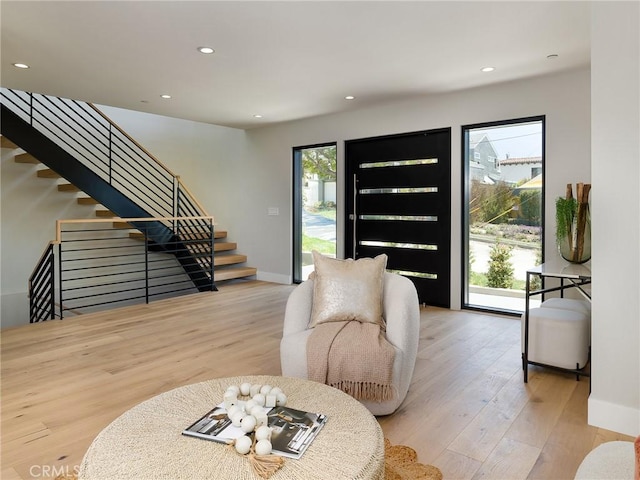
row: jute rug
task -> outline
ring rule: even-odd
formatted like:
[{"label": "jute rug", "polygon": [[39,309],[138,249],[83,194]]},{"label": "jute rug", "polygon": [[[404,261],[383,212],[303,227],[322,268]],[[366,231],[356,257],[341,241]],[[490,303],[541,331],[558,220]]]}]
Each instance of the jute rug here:
[{"label": "jute rug", "polygon": [[428,465],[417,462],[417,453],[413,448],[402,445],[391,445],[390,441],[385,438],[385,480],[443,480],[442,472],[436,467],[432,465]]},{"label": "jute rug", "polygon": [[[443,476],[441,471],[437,467],[417,462],[417,453],[413,448],[402,445],[392,445],[390,441],[385,438],[385,480],[442,480]],[[54,480],[77,480],[77,475],[74,474],[58,475]]]}]

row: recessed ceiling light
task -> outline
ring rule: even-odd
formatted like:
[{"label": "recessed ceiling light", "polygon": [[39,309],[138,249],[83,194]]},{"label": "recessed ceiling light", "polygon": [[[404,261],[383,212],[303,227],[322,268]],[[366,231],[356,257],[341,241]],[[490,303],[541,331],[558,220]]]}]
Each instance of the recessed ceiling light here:
[{"label": "recessed ceiling light", "polygon": [[171,95],[165,94],[161,95],[161,98],[166,99],[170,99],[172,98]]},{"label": "recessed ceiling light", "polygon": [[495,70],[495,67],[484,67],[480,69],[482,70],[480,71],[485,72],[491,72]]},{"label": "recessed ceiling light", "polygon": [[13,67],[14,66],[17,68],[26,69],[31,68],[27,65],[22,63],[13,63]]},{"label": "recessed ceiling light", "polygon": [[558,58],[558,54],[551,54],[547,56],[547,59],[554,59]]},{"label": "recessed ceiling light", "polygon": [[206,54],[212,54],[216,51],[212,48],[210,47],[206,47],[202,46],[204,47],[198,47],[198,51],[201,53]]},{"label": "recessed ceiling light", "polygon": [[346,98],[344,99],[348,100],[352,100],[355,99],[355,96],[349,95],[344,97]]},{"label": "recessed ceiling light", "polygon": [[263,118],[263,115],[259,114],[254,114],[253,117],[258,119]]}]

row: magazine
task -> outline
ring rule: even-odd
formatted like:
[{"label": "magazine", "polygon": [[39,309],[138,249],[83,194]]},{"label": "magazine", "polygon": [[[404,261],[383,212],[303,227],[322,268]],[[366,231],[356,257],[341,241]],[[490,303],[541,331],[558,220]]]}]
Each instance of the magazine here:
[{"label": "magazine", "polygon": [[[326,415],[302,411],[283,406],[264,409],[268,419],[268,426],[272,429],[271,440],[273,454],[295,459],[299,459],[327,421]],[[227,414],[222,402],[181,433],[184,435],[191,436],[222,443],[227,443],[246,434],[239,428],[233,425]]]}]

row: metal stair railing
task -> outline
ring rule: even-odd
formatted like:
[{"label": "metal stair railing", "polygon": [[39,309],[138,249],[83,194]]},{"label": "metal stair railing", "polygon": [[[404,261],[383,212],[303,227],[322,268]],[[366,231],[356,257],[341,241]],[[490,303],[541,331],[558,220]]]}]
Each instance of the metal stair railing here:
[{"label": "metal stair railing", "polygon": [[[50,243],[29,282],[29,293],[31,309],[31,323],[57,318],[63,319],[69,312],[83,313],[114,304],[120,306],[189,293],[194,293],[198,291],[189,275],[185,272],[184,263],[177,260],[180,255],[188,255],[192,266],[205,272],[203,280],[209,283],[209,290],[214,290],[213,250],[214,226],[212,217],[156,217],[152,218],[126,218],[57,220],[56,225],[56,239]],[[151,241],[153,231],[159,223],[175,226],[186,234],[167,244],[160,246]],[[142,234],[140,239],[132,238],[130,227],[112,228],[113,221],[137,225]]]},{"label": "metal stair railing", "polygon": [[30,305],[30,322],[33,323],[56,318],[55,301],[55,254],[56,242],[49,242],[33,272],[28,281],[28,286]]},{"label": "metal stair railing", "polygon": [[3,88],[1,92],[2,103],[13,112],[102,178],[135,202],[152,216],[161,217],[179,217],[179,201],[192,213],[202,217],[208,214],[172,172],[96,107],[89,103]]}]

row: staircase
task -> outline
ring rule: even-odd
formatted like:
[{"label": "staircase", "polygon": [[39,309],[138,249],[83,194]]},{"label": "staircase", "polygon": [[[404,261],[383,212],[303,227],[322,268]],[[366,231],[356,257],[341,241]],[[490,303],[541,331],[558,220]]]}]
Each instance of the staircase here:
[{"label": "staircase", "polygon": [[[227,241],[227,231],[217,230],[214,233],[214,282],[218,282],[252,277],[257,274],[257,268],[246,266],[247,256],[236,252],[237,243]],[[16,163],[24,164],[32,168],[39,167],[34,171],[37,178],[64,181],[56,186],[59,192],[84,193],[75,185],[66,182],[54,170],[44,167],[40,161],[29,153],[18,153],[13,157]],[[102,206],[99,201],[85,194],[85,196],[77,196],[77,204],[93,207],[95,216],[99,218],[116,218],[118,215]],[[129,238],[144,241],[145,235],[130,224],[126,222],[114,220],[113,227],[119,229],[130,229]],[[9,149],[20,149],[17,145],[5,136],[0,136],[1,147]]]},{"label": "staircase", "polygon": [[[148,302],[157,295],[196,289],[201,292],[217,290],[215,282],[255,276],[257,269],[245,266],[246,256],[236,253],[237,244],[227,241],[226,232],[215,232],[213,220],[180,179],[94,106],[88,103],[2,88],[0,104],[2,147],[25,151],[15,155],[15,162],[29,166],[41,165],[35,170],[36,177],[56,182],[58,191],[85,194],[76,198],[79,204],[94,208],[95,220],[57,220],[56,239],[49,243],[29,280],[29,291],[32,322],[63,316],[64,311],[144,298]],[[144,240],[137,249],[130,244],[124,246],[137,252],[129,255],[103,255],[99,253],[124,247],[94,246],[121,239],[123,228],[131,232],[130,242],[142,236]],[[128,222],[113,238],[99,238],[98,231],[104,232],[106,223]],[[93,279],[130,274],[138,276],[99,283]],[[154,268],[159,254],[175,266]],[[78,271],[91,271],[95,269],[112,269],[108,272],[73,276]],[[128,298],[105,301],[106,296],[130,293]],[[56,290],[59,294],[58,313],[54,309]],[[84,262],[82,267],[71,269],[72,262]],[[163,272],[177,266],[179,272]],[[77,302],[73,307],[67,303],[70,299]],[[81,224],[101,225],[99,229]],[[84,236],[82,240],[75,239],[73,235]],[[88,246],[72,247],[75,243]],[[87,256],[74,257],[79,252]],[[103,289],[94,293],[91,288]],[[120,289],[121,284],[131,285]]]}]

